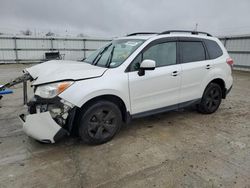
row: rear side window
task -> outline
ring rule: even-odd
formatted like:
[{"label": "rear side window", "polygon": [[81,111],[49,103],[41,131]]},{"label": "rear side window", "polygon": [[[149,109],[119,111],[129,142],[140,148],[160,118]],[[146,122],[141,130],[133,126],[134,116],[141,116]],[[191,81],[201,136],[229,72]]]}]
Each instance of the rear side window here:
[{"label": "rear side window", "polygon": [[215,59],[223,55],[223,53],[220,47],[215,41],[209,40],[204,40],[205,44],[206,45],[210,60],[211,59]]},{"label": "rear side window", "polygon": [[186,41],[184,42],[180,42],[180,46],[182,54],[182,63],[194,62],[198,61],[202,61],[206,59],[205,49],[204,48],[202,42],[190,41]]}]

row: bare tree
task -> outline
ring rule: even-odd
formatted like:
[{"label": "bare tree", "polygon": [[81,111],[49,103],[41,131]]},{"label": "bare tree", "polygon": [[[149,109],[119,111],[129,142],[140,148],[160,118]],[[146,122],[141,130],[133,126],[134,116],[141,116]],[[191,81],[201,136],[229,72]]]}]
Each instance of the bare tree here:
[{"label": "bare tree", "polygon": [[78,37],[86,37],[86,35],[82,33],[81,33],[76,36]]},{"label": "bare tree", "polygon": [[47,36],[55,36],[55,33],[54,33],[50,31],[44,35]]},{"label": "bare tree", "polygon": [[21,31],[21,34],[28,36],[32,35],[32,32],[28,29],[24,31]]}]

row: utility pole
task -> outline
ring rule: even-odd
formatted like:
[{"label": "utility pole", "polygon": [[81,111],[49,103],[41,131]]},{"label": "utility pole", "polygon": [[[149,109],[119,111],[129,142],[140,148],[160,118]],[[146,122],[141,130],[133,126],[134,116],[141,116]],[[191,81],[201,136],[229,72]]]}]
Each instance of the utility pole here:
[{"label": "utility pole", "polygon": [[197,31],[198,29],[198,22],[197,24],[196,22],[194,31]]}]

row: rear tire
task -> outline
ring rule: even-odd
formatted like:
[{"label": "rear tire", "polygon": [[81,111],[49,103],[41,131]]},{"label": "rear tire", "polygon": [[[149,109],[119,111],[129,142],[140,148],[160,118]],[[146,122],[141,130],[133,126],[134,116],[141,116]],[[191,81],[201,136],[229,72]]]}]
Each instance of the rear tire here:
[{"label": "rear tire", "polygon": [[97,145],[98,144],[102,144],[111,140],[120,129],[122,124],[122,117],[120,109],[114,103],[107,101],[99,101],[89,106],[79,114],[79,135],[83,141],[84,143]]},{"label": "rear tire", "polygon": [[218,84],[214,83],[210,83],[206,88],[204,92],[200,103],[198,106],[198,111],[201,113],[206,114],[210,114],[215,112],[219,107],[221,103],[222,97],[222,90],[220,86]]}]

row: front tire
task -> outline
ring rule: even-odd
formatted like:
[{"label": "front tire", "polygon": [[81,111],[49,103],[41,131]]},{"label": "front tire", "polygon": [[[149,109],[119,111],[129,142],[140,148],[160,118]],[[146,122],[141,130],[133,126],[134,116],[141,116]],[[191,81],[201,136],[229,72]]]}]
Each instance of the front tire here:
[{"label": "front tire", "polygon": [[80,117],[79,126],[79,135],[83,141],[84,143],[97,145],[95,144],[102,144],[111,140],[120,129],[122,124],[122,117],[120,109],[114,103],[107,101],[99,101],[89,106],[88,107],[87,109],[82,111],[79,115],[82,117]]},{"label": "front tire", "polygon": [[198,111],[201,113],[206,114],[210,114],[215,112],[219,107],[221,103],[222,97],[222,90],[220,86],[218,84],[214,83],[210,83],[205,90],[200,103],[198,106]]}]

